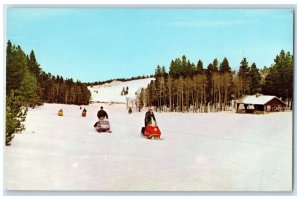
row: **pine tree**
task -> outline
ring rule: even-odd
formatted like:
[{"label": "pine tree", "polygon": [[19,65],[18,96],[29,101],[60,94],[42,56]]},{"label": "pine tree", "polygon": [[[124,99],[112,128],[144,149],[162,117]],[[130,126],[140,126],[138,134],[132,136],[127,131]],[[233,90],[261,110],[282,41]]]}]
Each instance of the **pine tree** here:
[{"label": "pine tree", "polygon": [[30,53],[30,55],[28,59],[28,65],[29,71],[33,74],[36,79],[40,81],[39,79],[42,71],[39,64],[37,63],[35,55],[33,49]]},{"label": "pine tree", "polygon": [[36,105],[38,100],[36,92],[37,82],[36,78],[27,70],[24,75],[21,84],[20,88],[16,90],[16,95],[19,95],[22,102],[24,106],[27,106],[32,105],[32,106]]},{"label": "pine tree", "polygon": [[155,71],[155,75],[154,75],[156,79],[159,77],[161,77],[163,75],[161,67],[158,65]]},{"label": "pine tree", "polygon": [[258,92],[261,92],[261,86],[260,84],[261,80],[261,76],[259,72],[259,69],[257,68],[255,63],[254,62],[251,66],[250,70],[249,71],[249,80],[250,94],[254,94]]},{"label": "pine tree", "polygon": [[274,61],[275,63],[270,67],[270,71],[265,80],[264,91],[264,93],[272,95],[275,95],[282,98],[284,100],[288,99],[288,103],[289,105],[293,97],[293,57],[289,52],[285,53],[285,51],[281,50],[280,54],[275,57]]},{"label": "pine tree", "polygon": [[242,81],[242,95],[250,94],[249,93],[249,88],[250,90],[249,81],[250,83],[249,76],[249,72],[250,70],[248,66],[248,63],[245,57],[241,62],[240,64],[241,64],[239,69],[238,76],[240,76]]},{"label": "pine tree", "polygon": [[213,64],[214,69],[218,69],[219,65],[219,63],[216,57],[215,59],[214,59],[212,64]]},{"label": "pine tree", "polygon": [[245,57],[242,61],[241,61],[239,70],[238,75],[244,80],[248,80],[249,74],[250,69],[249,69],[247,60],[246,59]]},{"label": "pine tree", "polygon": [[10,40],[8,43],[7,50],[6,71],[6,95],[10,95],[10,90],[16,90],[20,88],[21,84],[22,81],[27,69],[27,58],[25,54],[22,50],[20,46],[16,47],[11,45]]},{"label": "pine tree", "polygon": [[225,110],[227,109],[228,102],[230,101],[230,95],[231,91],[233,93],[232,89],[233,81],[232,73],[231,68],[228,61],[226,57],[225,57],[221,63],[219,68],[219,72],[221,75],[221,89],[222,89],[221,93],[223,100],[221,100],[223,103],[222,109]]},{"label": "pine tree", "polygon": [[169,74],[173,77],[175,78],[179,78],[179,77],[182,73],[182,63],[180,59],[178,58],[176,58],[174,62],[172,59],[170,66]]},{"label": "pine tree", "polygon": [[144,107],[145,103],[144,105],[144,99],[145,93],[144,88],[141,88],[141,92],[140,92],[139,96],[138,100],[139,99],[138,103],[139,102],[138,108],[139,106],[139,112],[140,110],[140,109]]},{"label": "pine tree", "polygon": [[200,59],[197,64],[197,69],[196,67],[197,73],[202,74],[204,73],[203,63]]},{"label": "pine tree", "polygon": [[220,66],[219,71],[221,74],[225,74],[227,72],[231,73],[231,69],[229,65],[229,63],[226,57],[225,57],[221,63]]},{"label": "pine tree", "polygon": [[186,71],[186,75],[191,78],[196,72],[196,66],[188,60]]},{"label": "pine tree", "polygon": [[6,97],[6,144],[7,146],[11,145],[11,141],[14,137],[14,133],[19,132],[20,132],[25,129],[24,123],[27,112],[27,108],[23,106],[20,97],[14,95],[14,91],[12,90],[11,89],[10,94],[10,95]]},{"label": "pine tree", "polygon": [[165,66],[162,66],[162,74],[165,80],[166,79],[168,78],[168,73],[166,71]]}]

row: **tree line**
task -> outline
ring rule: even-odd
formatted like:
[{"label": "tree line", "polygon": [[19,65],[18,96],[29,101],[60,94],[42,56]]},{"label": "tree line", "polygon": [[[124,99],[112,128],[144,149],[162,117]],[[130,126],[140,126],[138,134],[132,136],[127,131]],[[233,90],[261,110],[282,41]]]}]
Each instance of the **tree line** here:
[{"label": "tree line", "polygon": [[43,71],[37,61],[33,49],[28,56],[26,55],[19,45],[17,46],[8,41],[6,51],[6,145],[10,145],[10,142],[14,136],[14,132],[21,132],[25,128],[23,123],[26,117],[28,106],[33,108],[44,103],[59,103],[68,104],[85,105],[89,104],[90,96],[91,96],[90,92],[87,88],[87,85],[78,81],[75,82],[71,79],[65,79],[60,76],[55,76],[50,73],[47,73]]},{"label": "tree line", "polygon": [[168,73],[165,68],[158,65],[155,71],[155,80],[151,81],[146,88],[142,88],[139,94],[138,101],[139,107],[148,106],[155,106],[159,111],[196,112],[209,112],[226,111],[231,107],[235,107],[236,100],[246,95],[252,95],[257,93],[261,93],[267,95],[274,95],[280,98],[284,101],[288,102],[288,106],[293,106],[291,105],[293,94],[293,57],[290,53],[283,50],[276,57],[273,64],[269,67],[265,66],[262,70],[258,69],[255,63],[249,64],[246,58],[242,59],[238,71],[233,71],[226,56],[221,63],[216,59],[205,68],[203,67],[203,63],[200,59],[196,65],[187,59],[185,55],[180,58],[171,61]]},{"label": "tree line", "polygon": [[113,81],[123,81],[121,82],[136,80],[148,78],[151,78],[155,76],[153,75],[141,75],[143,76],[139,76],[128,78],[121,78],[111,79],[104,81],[89,82],[85,83],[88,85],[86,86],[91,86],[91,87],[95,85],[101,85],[107,83],[111,83]]}]

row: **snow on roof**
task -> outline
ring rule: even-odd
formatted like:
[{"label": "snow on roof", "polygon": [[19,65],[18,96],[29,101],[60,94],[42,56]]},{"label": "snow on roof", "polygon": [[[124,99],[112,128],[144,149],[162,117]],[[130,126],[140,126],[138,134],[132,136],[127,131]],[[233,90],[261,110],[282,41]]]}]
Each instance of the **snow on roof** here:
[{"label": "snow on roof", "polygon": [[263,105],[267,103],[273,99],[275,98],[282,102],[283,103],[279,98],[275,96],[265,95],[249,95],[244,97],[239,100],[238,99],[238,103],[247,104]]}]

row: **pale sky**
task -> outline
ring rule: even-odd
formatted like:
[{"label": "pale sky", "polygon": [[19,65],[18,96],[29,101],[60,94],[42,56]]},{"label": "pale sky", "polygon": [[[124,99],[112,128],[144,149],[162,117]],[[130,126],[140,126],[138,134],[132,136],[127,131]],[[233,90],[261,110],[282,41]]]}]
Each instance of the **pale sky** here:
[{"label": "pale sky", "polygon": [[102,81],[114,78],[128,78],[133,76],[153,74],[157,65],[165,66],[168,71],[171,60],[184,55],[192,62],[196,64],[200,58],[203,62],[204,68],[216,58],[221,62],[226,56],[232,69],[237,70],[243,57],[246,57],[250,66],[254,61],[258,67],[270,66],[281,50],[290,51],[293,55],[293,9],[200,9],[134,8],[70,8],[54,7],[50,8],[8,7],[7,14],[6,41],[11,40],[12,44],[20,45],[27,55],[33,49],[39,63],[44,71],[67,78],[71,78],[85,82]]}]

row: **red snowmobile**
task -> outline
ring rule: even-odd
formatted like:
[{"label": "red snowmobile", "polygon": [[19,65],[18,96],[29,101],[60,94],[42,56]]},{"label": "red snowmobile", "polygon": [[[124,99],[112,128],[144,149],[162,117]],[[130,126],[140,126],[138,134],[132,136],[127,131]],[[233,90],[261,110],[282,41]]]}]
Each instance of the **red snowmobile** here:
[{"label": "red snowmobile", "polygon": [[147,126],[142,128],[142,132],[143,136],[144,136],[148,139],[162,139],[161,136],[161,132],[157,125],[147,125]]},{"label": "red snowmobile", "polygon": [[102,133],[111,133],[109,121],[104,119],[99,119],[99,121],[94,124],[94,126],[97,132]]}]

